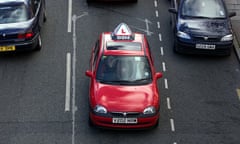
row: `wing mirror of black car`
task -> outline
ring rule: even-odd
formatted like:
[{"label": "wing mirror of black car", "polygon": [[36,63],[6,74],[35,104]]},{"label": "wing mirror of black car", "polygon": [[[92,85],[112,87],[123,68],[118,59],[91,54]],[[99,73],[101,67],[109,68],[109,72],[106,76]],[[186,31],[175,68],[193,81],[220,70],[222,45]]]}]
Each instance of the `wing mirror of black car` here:
[{"label": "wing mirror of black car", "polygon": [[177,14],[179,12],[174,8],[170,8],[167,10],[171,13]]},{"label": "wing mirror of black car", "polygon": [[160,72],[157,72],[155,75],[156,79],[162,78],[163,76],[164,75]]},{"label": "wing mirror of black car", "polygon": [[93,75],[92,71],[88,70],[85,72],[85,75],[89,77],[93,77]]},{"label": "wing mirror of black car", "polygon": [[230,12],[229,15],[230,18],[236,16],[236,12]]}]

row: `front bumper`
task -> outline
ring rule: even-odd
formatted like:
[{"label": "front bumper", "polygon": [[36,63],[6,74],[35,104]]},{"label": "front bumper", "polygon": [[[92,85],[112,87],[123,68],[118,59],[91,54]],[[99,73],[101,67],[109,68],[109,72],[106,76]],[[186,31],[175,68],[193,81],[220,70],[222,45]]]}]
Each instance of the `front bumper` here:
[{"label": "front bumper", "polygon": [[[226,55],[230,55],[233,47],[233,43],[232,41],[224,42],[200,42],[189,40],[182,39],[180,38],[176,38],[175,41],[175,50],[180,53],[193,54],[197,54],[214,55],[222,55],[222,56]],[[196,44],[200,44],[198,43],[202,44],[211,45],[215,45],[215,49],[200,49],[196,48]]]},{"label": "front bumper", "polygon": [[161,114],[157,113],[157,114],[150,117],[138,117],[137,120],[138,122],[135,124],[117,124],[112,122],[112,117],[108,117],[102,116],[97,115],[91,112],[90,113],[90,119],[93,125],[97,126],[98,127],[108,128],[113,129],[144,129],[151,128],[157,125],[158,124],[159,116]]}]

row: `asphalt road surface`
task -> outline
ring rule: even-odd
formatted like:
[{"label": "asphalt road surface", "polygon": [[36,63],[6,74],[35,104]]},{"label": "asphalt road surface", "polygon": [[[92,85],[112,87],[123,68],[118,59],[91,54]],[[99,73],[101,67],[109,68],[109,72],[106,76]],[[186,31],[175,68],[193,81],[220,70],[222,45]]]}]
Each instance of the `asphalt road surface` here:
[{"label": "asphalt road surface", "polygon": [[[170,24],[170,16],[167,10],[170,5],[169,0],[140,0],[136,3],[93,3],[88,5],[85,0],[47,0],[47,21],[43,27],[42,36],[43,46],[42,51],[17,54],[0,55],[0,144],[128,144],[132,143],[145,144],[240,144],[240,120],[240,66],[234,53],[229,57],[218,57],[175,54],[172,49],[173,45],[173,35]],[[101,32],[113,30],[121,22],[127,23],[132,30],[146,34],[150,44],[155,62],[156,69],[163,72],[164,76],[159,82],[161,97],[161,114],[158,128],[141,131],[118,131],[93,128],[88,126],[88,92],[89,78],[85,76],[85,72],[89,67],[89,61],[91,49]]]}]

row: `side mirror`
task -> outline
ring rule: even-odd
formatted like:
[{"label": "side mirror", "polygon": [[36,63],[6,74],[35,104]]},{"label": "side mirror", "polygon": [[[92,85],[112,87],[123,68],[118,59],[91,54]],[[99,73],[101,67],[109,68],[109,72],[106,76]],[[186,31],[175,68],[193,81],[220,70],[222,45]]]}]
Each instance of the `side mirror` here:
[{"label": "side mirror", "polygon": [[92,71],[88,70],[85,72],[85,75],[89,77],[93,77],[93,75]]},{"label": "side mirror", "polygon": [[163,77],[163,74],[161,72],[157,72],[155,75],[155,78],[158,79]]},{"label": "side mirror", "polygon": [[168,10],[170,13],[177,14],[179,12],[174,8],[169,8]]},{"label": "side mirror", "polygon": [[236,12],[230,12],[228,15],[230,18],[236,16]]}]

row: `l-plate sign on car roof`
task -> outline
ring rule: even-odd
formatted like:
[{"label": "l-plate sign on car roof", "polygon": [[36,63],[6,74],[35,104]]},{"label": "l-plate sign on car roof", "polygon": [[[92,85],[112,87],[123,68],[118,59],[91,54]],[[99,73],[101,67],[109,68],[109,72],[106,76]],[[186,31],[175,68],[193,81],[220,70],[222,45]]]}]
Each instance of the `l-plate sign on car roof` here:
[{"label": "l-plate sign on car roof", "polygon": [[124,23],[120,23],[115,29],[113,33],[112,34],[112,39],[115,40],[134,40],[134,35],[128,25]]}]

